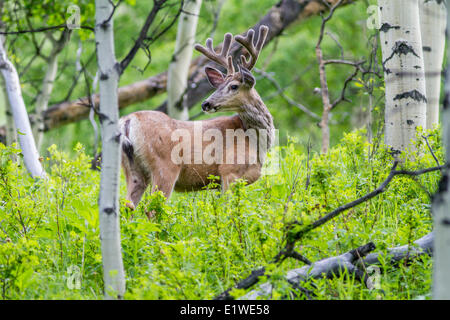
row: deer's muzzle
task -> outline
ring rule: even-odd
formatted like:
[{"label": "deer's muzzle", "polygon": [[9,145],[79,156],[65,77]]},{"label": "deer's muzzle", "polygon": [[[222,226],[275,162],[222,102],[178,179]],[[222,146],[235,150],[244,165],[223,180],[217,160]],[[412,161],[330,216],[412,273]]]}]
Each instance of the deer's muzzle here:
[{"label": "deer's muzzle", "polygon": [[217,111],[217,107],[215,107],[208,101],[204,101],[201,106],[203,111],[206,112],[212,112],[210,111],[214,112]]}]

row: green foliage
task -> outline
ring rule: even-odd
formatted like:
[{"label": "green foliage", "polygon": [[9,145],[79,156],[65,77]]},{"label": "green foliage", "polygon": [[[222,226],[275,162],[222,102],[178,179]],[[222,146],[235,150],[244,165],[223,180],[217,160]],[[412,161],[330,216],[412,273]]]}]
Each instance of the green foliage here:
[{"label": "green foliage", "polygon": [[[270,73],[285,91],[286,95],[320,115],[323,107],[321,97],[313,93],[315,87],[320,87],[318,67],[315,51],[321,20],[318,16],[305,19],[300,23],[294,23],[264,49],[256,67]],[[97,72],[94,34],[90,30],[77,29],[72,31],[70,39],[58,58],[59,64],[58,74],[51,97],[49,106],[65,100],[73,101],[86,96],[87,90],[84,75],[76,71],[77,51],[82,44],[81,62],[92,76]],[[334,109],[331,118],[331,145],[337,144],[342,137],[342,133],[363,125],[362,118],[368,113],[369,97],[364,87],[372,83],[374,87],[372,110],[374,127],[382,117],[384,105],[382,86],[377,78],[369,75],[357,82],[350,83],[346,95],[352,102],[344,102]],[[256,74],[257,80],[256,88],[273,115],[276,128],[284,128],[279,137],[284,145],[288,136],[294,136],[304,142],[311,138],[314,150],[320,150],[320,130],[317,126],[317,119],[313,119],[281,97],[276,87],[269,81]],[[372,46],[367,38],[375,32],[366,28],[366,21],[369,17],[367,10],[368,4],[376,4],[375,0],[365,1],[361,0],[337,10],[335,16],[327,25],[327,31],[335,37],[344,49],[345,59],[352,60],[368,59]],[[29,17],[31,24],[35,28],[63,23],[70,17],[66,10],[72,4],[80,6],[81,25],[94,26],[94,2],[83,0],[66,2],[21,0],[26,10],[18,8],[19,23],[10,11],[0,17],[11,30],[29,28],[25,17]],[[42,79],[47,69],[46,60],[39,56],[35,57],[36,51],[34,43],[40,44],[45,39],[45,33],[34,33],[7,37],[14,45],[9,47],[9,54],[20,74],[25,103],[29,112],[33,111],[36,98],[40,91]],[[217,27],[213,35],[214,43],[222,42],[224,33],[240,34],[260,20],[277,2],[270,0],[227,0],[223,5]],[[149,58],[141,49],[119,81],[121,86],[140,81],[166,71],[173,55],[177,29],[175,24],[168,32],[150,46],[151,64],[146,68]],[[122,60],[133,45],[139,31],[152,7],[152,2],[142,1],[122,1],[114,17],[116,58]],[[43,153],[50,144],[56,144],[64,151],[71,152],[78,141],[85,146],[88,154],[94,154],[93,148],[94,144],[93,134],[79,135],[80,132],[93,132],[90,121],[85,120],[55,129],[45,135]],[[195,42],[203,43],[212,34],[215,16],[219,4],[218,0],[203,1]],[[331,100],[339,97],[344,81],[354,70],[349,66],[331,65],[326,68]],[[178,8],[178,1],[172,0],[158,16],[149,33],[151,36],[156,26],[160,30],[168,24]],[[122,115],[138,110],[156,109],[166,98],[165,93],[120,111]],[[341,54],[339,47],[329,35],[324,35],[323,48],[325,58],[340,58]],[[49,55],[52,46],[47,39],[39,52],[45,57]],[[198,114],[200,110],[200,103],[189,112],[191,116]],[[56,39],[60,36],[61,29],[52,33]],[[75,77],[79,80],[69,95]],[[4,114],[0,111],[0,124],[4,123]],[[88,83],[92,85],[92,78],[88,77]],[[211,117],[203,114],[200,119]],[[200,53],[194,52],[194,60]],[[11,10],[10,6],[5,6],[5,10]]]},{"label": "green foliage", "polygon": [[[126,299],[210,299],[248,275],[251,270],[266,265],[268,280],[276,284],[272,299],[296,297],[283,277],[287,270],[304,266],[300,261],[288,259],[280,265],[271,265],[270,261],[284,245],[288,223],[295,221],[303,227],[343,204],[351,201],[378,187],[388,174],[392,161],[388,148],[378,140],[369,145],[363,130],[345,134],[340,144],[332,148],[327,156],[313,153],[309,157],[293,139],[279,149],[281,156],[279,173],[264,176],[254,184],[246,186],[244,181],[238,181],[223,195],[216,188],[192,193],[177,193],[166,203],[161,193],[147,194],[134,212],[129,211],[121,200],[121,234],[127,285]],[[97,201],[98,197],[99,173],[89,169],[89,159],[79,143],[70,157],[53,146],[49,148],[49,157],[43,161],[48,174],[48,179],[34,180],[27,175],[21,163],[10,160],[20,152],[14,147],[0,146],[0,298],[8,299],[100,299],[103,289]],[[308,233],[297,245],[296,250],[313,261],[340,254],[370,241],[375,243],[378,251],[383,252],[386,248],[410,243],[431,231],[430,196],[436,190],[440,174],[433,172],[416,178],[396,177],[384,193],[342,214],[323,226]],[[390,266],[387,259],[379,282],[381,290],[369,291],[349,274],[331,280],[315,280],[305,286],[314,291],[319,299],[428,299],[431,285],[432,259],[424,257],[407,266],[402,264],[397,268]],[[419,138],[416,148],[404,161],[402,167],[413,170],[437,165],[423,139]],[[441,163],[443,158],[439,131],[427,132],[430,145]],[[125,185],[122,177],[121,198],[125,196]],[[148,213],[156,215],[149,220]]]}]

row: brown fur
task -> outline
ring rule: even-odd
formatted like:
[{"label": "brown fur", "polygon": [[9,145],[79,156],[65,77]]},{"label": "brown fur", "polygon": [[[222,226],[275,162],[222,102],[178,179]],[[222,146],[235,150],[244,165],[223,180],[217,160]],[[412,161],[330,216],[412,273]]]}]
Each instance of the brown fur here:
[{"label": "brown fur", "polygon": [[[232,182],[239,178],[245,179],[251,184],[259,178],[262,165],[259,161],[254,164],[248,164],[248,159],[250,154],[248,141],[246,139],[246,164],[204,164],[193,164],[193,151],[191,164],[176,164],[171,161],[171,150],[179,141],[171,142],[171,132],[176,129],[188,129],[191,133],[191,140],[194,140],[194,122],[174,120],[162,113],[154,111],[140,111],[128,115],[120,120],[124,123],[130,121],[130,133],[134,151],[134,158],[130,160],[126,154],[122,152],[122,165],[126,178],[128,207],[135,209],[148,185],[153,184],[152,192],[160,189],[168,199],[173,190],[184,192],[201,190],[212,181],[207,178],[211,175],[218,176],[223,189],[226,190]],[[220,129],[224,138],[223,146],[226,147],[226,129],[244,129],[243,123],[238,115],[228,117],[220,117],[202,121],[202,131],[213,128]],[[237,156],[237,146],[235,142],[234,149],[235,163]],[[222,159],[226,159],[227,151],[224,150]],[[203,142],[203,148],[212,142]]]},{"label": "brown fur", "polygon": [[[272,145],[274,130],[272,116],[254,88],[255,79],[246,68],[242,67],[238,73],[232,73],[225,77],[218,71],[212,68],[206,68],[207,77],[217,90],[201,105],[205,112],[234,111],[239,114],[230,117],[224,116],[202,121],[183,121],[172,119],[163,113],[154,111],[142,111],[133,113],[121,118],[119,124],[122,135],[122,165],[125,174],[127,186],[127,206],[133,209],[138,205],[144,192],[148,186],[152,184],[152,191],[161,190],[167,199],[174,190],[183,192],[201,190],[212,181],[207,178],[211,175],[220,177],[220,183],[223,191],[227,190],[232,182],[240,178],[247,180],[249,184],[255,182],[260,176],[266,150],[257,150],[254,144],[249,143],[249,138],[245,139],[244,146],[238,147],[237,139],[233,139],[227,150],[227,129],[246,131],[250,129],[264,129],[268,132],[267,150]],[[215,129],[220,131],[223,137],[222,162],[209,164],[205,162],[195,164],[194,149],[195,125],[201,123],[203,132],[209,129]],[[182,136],[179,141],[172,141],[172,133],[178,129],[184,129],[190,133],[191,143],[191,160],[180,164],[172,162],[172,149],[188,136]],[[245,149],[245,163],[238,163],[238,155]],[[202,151],[213,142],[202,141]],[[226,163],[227,155],[235,154],[232,162]],[[258,46],[260,51],[268,30],[264,30],[265,34]],[[232,43],[231,35],[226,35],[227,47]],[[225,63],[227,52],[217,61]],[[228,69],[233,71],[230,58],[228,58]],[[255,158],[257,162],[251,162],[249,157]],[[262,152],[262,157],[258,157],[258,152]],[[208,52],[205,48],[201,52]]]}]

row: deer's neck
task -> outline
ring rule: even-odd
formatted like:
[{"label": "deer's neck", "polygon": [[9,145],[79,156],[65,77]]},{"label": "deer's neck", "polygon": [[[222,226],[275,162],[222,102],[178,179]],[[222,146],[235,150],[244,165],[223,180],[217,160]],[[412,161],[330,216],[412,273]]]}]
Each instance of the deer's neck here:
[{"label": "deer's neck", "polygon": [[273,119],[268,109],[263,102],[256,91],[253,88],[252,92],[251,97],[238,114],[246,130],[251,129],[255,129],[259,136],[263,134],[267,135],[267,148],[270,148],[273,144],[275,129],[273,123]]}]

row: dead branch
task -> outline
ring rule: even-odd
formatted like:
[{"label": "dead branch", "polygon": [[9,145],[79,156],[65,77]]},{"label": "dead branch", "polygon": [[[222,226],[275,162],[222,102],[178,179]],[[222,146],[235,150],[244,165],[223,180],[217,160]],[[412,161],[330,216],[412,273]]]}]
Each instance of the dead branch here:
[{"label": "dead branch", "polygon": [[431,256],[433,252],[434,232],[430,232],[430,233],[419,239],[415,241],[413,246],[405,245],[386,249],[386,252],[370,253],[365,258],[360,260],[356,262],[357,267],[360,267],[372,265],[380,265],[382,257],[389,259],[389,265],[395,265],[402,261],[409,261],[417,258],[425,254]]},{"label": "dead branch", "polygon": [[139,36],[130,50],[123,60],[120,63],[120,73],[123,73],[124,71],[133,59],[137,52],[141,48],[148,52],[150,43],[154,42],[157,39],[169,29],[170,29],[178,18],[182,10],[183,5],[184,1],[182,0],[180,2],[180,6],[175,16],[166,28],[152,36],[150,41],[144,41],[149,39],[149,36],[147,34],[149,29],[158,13],[164,6],[166,0],[154,0],[152,10],[148,15],[144,24],[140,31]]},{"label": "dead branch", "polygon": [[[398,170],[396,169],[399,163],[398,160],[395,160],[387,178],[380,184],[380,186],[371,192],[351,202],[341,206],[312,223],[295,232],[288,233],[285,247],[273,258],[272,263],[276,263],[283,262],[288,257],[298,257],[296,252],[294,251],[296,242],[302,238],[307,233],[323,225],[345,211],[367,201],[381,193],[385,192],[387,187],[394,177],[400,175],[417,176],[442,169],[448,166],[448,165],[439,166],[415,171],[405,170]],[[238,283],[256,283],[258,278],[265,274],[265,268],[258,269],[258,277],[253,276],[253,272],[250,276]],[[225,299],[234,299],[229,293],[232,289],[229,289],[215,298],[220,300]],[[262,292],[266,292],[271,291],[271,284],[267,283],[262,289]],[[419,239],[418,244],[422,243],[424,248],[425,248],[430,239],[427,238],[423,240]],[[392,250],[393,254],[404,251],[404,246]],[[302,256],[299,260],[308,264],[309,260]],[[348,271],[358,272],[358,274],[361,274],[355,266],[353,269],[348,269]],[[288,228],[289,228],[299,224],[294,221]],[[367,259],[368,264],[376,258]],[[312,267],[318,262],[311,264]],[[343,256],[336,257],[333,258],[335,259],[339,258]],[[377,260],[380,256],[376,256]],[[334,264],[330,264],[330,266],[334,266]],[[252,281],[248,281],[250,277]],[[336,270],[332,268],[329,270]]]},{"label": "dead branch", "polygon": [[[355,262],[359,259],[375,249],[375,245],[371,242],[369,243],[338,256],[324,259],[298,269],[294,269],[287,272],[286,279],[291,285],[295,283],[298,287],[302,282],[306,282],[312,279],[326,278],[331,279],[335,277],[346,273],[350,275],[354,275],[357,279],[365,283],[367,282],[368,277],[355,266]],[[259,288],[248,293],[239,299],[254,300],[258,298],[258,297],[270,295],[273,289],[271,282],[267,282],[260,285]]]},{"label": "dead branch", "polygon": [[[399,175],[418,176],[427,173],[435,171],[440,170],[446,167],[447,165],[438,166],[415,171],[405,170],[396,170],[399,163],[398,160],[395,160],[388,176],[381,184],[380,186],[371,192],[351,202],[341,206],[317,220],[313,223],[304,227],[300,230],[289,235],[288,244],[291,246],[290,242],[294,242],[302,238],[308,232],[321,226],[337,216],[341,213],[362,203],[386,191],[387,186],[391,182],[393,178]],[[294,225],[298,223],[294,223]]]},{"label": "dead branch", "polygon": [[232,288],[228,289],[213,299],[216,300],[232,300],[235,298],[234,297],[230,295],[230,291],[235,288],[236,289],[248,289],[259,281],[259,277],[264,275],[265,273],[265,269],[263,266],[262,268],[252,271],[250,275],[246,278],[242,280],[238,283]]},{"label": "dead branch", "polygon": [[324,36],[324,32],[326,24],[332,17],[335,11],[341,4],[343,0],[339,0],[330,8],[330,12],[328,16],[322,18],[322,22],[318,41],[316,45],[316,55],[319,65],[319,73],[320,79],[322,100],[323,106],[322,118],[319,124],[322,131],[322,153],[327,153],[329,148],[330,134],[328,120],[329,122],[329,116],[332,106],[330,102],[329,91],[326,74],[325,67],[325,61],[323,57],[323,52],[321,46],[322,41]]},{"label": "dead branch", "polygon": [[277,90],[277,92],[285,101],[301,110],[310,116],[315,119],[320,119],[320,116],[315,113],[303,105],[295,101],[286,95],[285,91],[284,90],[277,81],[273,78],[271,74],[262,70],[255,68],[254,67],[254,71],[262,76],[272,83],[272,84]]},{"label": "dead branch", "polygon": [[[370,253],[375,249],[375,245],[371,242],[365,245],[336,257],[326,258],[316,262],[311,265],[288,271],[286,275],[286,280],[296,289],[309,280],[325,278],[331,279],[343,274],[354,275],[356,279],[362,282],[369,288],[374,288],[366,272],[363,272],[367,266],[374,265],[381,265],[381,257],[389,258],[389,266],[398,266],[400,262],[406,261],[408,262],[417,259],[423,255],[427,255],[431,256],[433,252],[434,233],[432,232],[414,242],[415,246],[411,246],[405,245],[387,249],[386,252],[382,252]],[[269,281],[262,284],[256,289],[239,298],[240,299],[254,300],[258,298],[265,297],[271,294],[273,286]],[[310,292],[306,298],[310,298]]]},{"label": "dead branch", "polygon": [[433,150],[429,143],[428,138],[430,136],[426,136],[422,135],[422,137],[426,142],[428,148],[431,154],[436,162],[437,165],[440,166],[440,163]]}]

